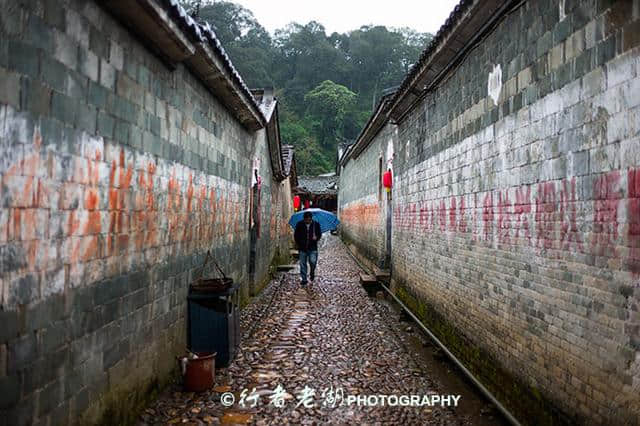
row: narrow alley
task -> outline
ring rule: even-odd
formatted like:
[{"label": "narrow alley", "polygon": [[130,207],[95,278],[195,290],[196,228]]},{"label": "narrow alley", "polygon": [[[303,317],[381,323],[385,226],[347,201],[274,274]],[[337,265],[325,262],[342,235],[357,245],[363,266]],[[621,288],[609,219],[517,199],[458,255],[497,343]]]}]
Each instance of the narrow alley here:
[{"label": "narrow alley", "polygon": [[[269,424],[446,424],[497,424],[486,403],[482,405],[482,415],[470,416],[470,404],[479,405],[475,395],[463,394],[457,403],[425,405],[419,407],[382,405],[380,400],[377,407],[358,406],[356,402],[348,403],[348,395],[417,395],[429,397],[459,393],[459,388],[454,391],[438,384],[436,368],[447,370],[446,364],[426,365],[408,341],[405,330],[414,331],[412,327],[398,321],[399,316],[381,296],[369,297],[358,281],[361,270],[337,237],[326,234],[319,255],[319,276],[309,288],[300,289],[297,269],[278,273],[265,290],[241,312],[242,337],[238,356],[227,369],[216,369],[215,388],[202,394],[183,392],[178,379],[155,403],[142,413],[139,424],[227,424],[232,423],[264,425]],[[221,401],[221,394],[233,392],[235,403],[226,408]],[[274,391],[281,385],[282,406],[276,406]],[[306,407],[302,397],[305,387],[309,389]],[[242,393],[245,389],[244,408],[241,402]]]},{"label": "narrow alley", "polygon": [[[244,0],[0,0],[0,426],[211,424],[586,425],[640,426],[640,0],[452,0],[422,3],[344,2],[333,8],[322,2],[256,2],[251,11]],[[303,289],[294,244],[305,258],[315,259],[316,238],[322,233],[316,282]],[[301,20],[289,14],[309,5],[328,11],[327,22]],[[289,23],[271,33],[258,11],[261,7]],[[435,18],[427,32],[408,26],[414,16]],[[344,30],[328,31],[340,17],[352,20]],[[378,8],[381,19],[365,19],[363,12]],[[401,26],[385,20],[399,13]],[[307,227],[295,228],[305,214]]]}]

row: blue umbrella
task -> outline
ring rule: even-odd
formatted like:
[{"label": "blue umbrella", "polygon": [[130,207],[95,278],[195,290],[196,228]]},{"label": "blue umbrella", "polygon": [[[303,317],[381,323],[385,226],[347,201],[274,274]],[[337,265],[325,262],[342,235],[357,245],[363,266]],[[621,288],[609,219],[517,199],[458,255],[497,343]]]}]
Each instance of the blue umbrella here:
[{"label": "blue umbrella", "polygon": [[295,230],[296,226],[299,222],[303,220],[303,216],[305,212],[311,212],[314,220],[319,223],[320,227],[322,233],[332,230],[336,229],[340,222],[338,218],[332,213],[322,209],[318,208],[309,208],[296,213],[292,215],[288,223]]}]

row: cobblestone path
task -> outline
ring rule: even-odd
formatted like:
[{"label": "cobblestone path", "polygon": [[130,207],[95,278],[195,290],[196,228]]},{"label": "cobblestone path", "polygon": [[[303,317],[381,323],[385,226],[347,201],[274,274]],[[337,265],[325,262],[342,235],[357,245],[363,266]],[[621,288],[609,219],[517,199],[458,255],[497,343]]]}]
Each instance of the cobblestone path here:
[{"label": "cobblestone path", "polygon": [[[368,296],[359,283],[359,269],[339,240],[327,234],[319,254],[318,276],[309,289],[301,289],[296,271],[279,274],[257,298],[242,311],[241,318],[243,337],[239,352],[229,368],[216,370],[216,387],[210,391],[198,394],[181,392],[178,385],[173,386],[142,414],[139,424],[234,424],[276,425],[291,424],[405,424],[468,424],[470,420],[455,412],[456,408],[437,405],[417,407],[397,406],[366,407],[346,403],[348,395],[418,395],[431,397],[449,392],[438,387],[414,361],[406,347],[386,322],[391,312]],[[231,407],[224,407],[220,399],[224,392],[233,392],[235,401]],[[272,398],[278,386],[281,406],[274,406]],[[307,387],[307,407],[300,401]],[[246,388],[244,407],[239,403]]]}]

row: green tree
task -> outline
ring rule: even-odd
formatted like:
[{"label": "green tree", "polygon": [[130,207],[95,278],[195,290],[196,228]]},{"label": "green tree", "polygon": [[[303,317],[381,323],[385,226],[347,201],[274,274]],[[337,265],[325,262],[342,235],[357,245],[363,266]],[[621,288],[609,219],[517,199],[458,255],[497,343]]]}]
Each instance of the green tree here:
[{"label": "green tree", "polygon": [[399,85],[433,36],[407,28],[389,29],[383,26],[365,26],[343,34],[335,33],[328,35],[320,23],[313,21],[306,24],[294,23],[276,31],[273,37],[262,27],[250,10],[229,1],[199,0],[182,0],[183,6],[201,22],[210,24],[245,82],[251,88],[274,86],[278,97],[282,140],[295,146],[299,172],[306,174],[324,173],[333,169],[336,141],[345,139],[352,140],[357,137],[379,99],[382,90]]},{"label": "green tree", "polygon": [[336,138],[342,135],[342,131],[346,114],[356,99],[357,95],[344,86],[335,83],[329,80],[326,80],[305,95],[304,99],[308,106],[308,114],[317,129],[316,134],[321,147],[332,148],[336,146]]},{"label": "green tree", "polygon": [[188,12],[193,14],[197,13],[196,20],[201,23],[208,23],[212,28],[245,82],[249,87],[259,87],[274,86],[274,81],[272,77],[272,68],[275,53],[273,42],[270,35],[258,22],[251,11],[238,4],[226,1],[211,2],[203,0],[198,9],[198,0],[186,0],[185,6]]},{"label": "green tree", "polygon": [[281,30],[277,30],[275,36],[275,45],[277,50],[275,75],[277,84],[285,89],[284,94],[292,109],[301,116],[306,110],[304,99],[305,94],[321,82],[328,79],[336,81],[344,74],[346,64],[344,54],[332,45],[326,35],[324,27],[314,20],[305,25],[291,24]]}]

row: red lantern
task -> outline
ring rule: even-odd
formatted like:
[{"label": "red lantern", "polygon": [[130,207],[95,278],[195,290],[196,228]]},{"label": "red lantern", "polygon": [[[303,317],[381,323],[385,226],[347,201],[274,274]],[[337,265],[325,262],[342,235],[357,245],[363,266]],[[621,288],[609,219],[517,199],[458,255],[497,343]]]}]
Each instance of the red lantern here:
[{"label": "red lantern", "polygon": [[390,169],[384,173],[383,176],[383,185],[386,189],[389,193],[392,187],[392,173]]},{"label": "red lantern", "polygon": [[294,195],[293,202],[294,209],[295,211],[299,210],[301,202],[300,197],[301,196],[296,195],[295,197]]},{"label": "red lantern", "polygon": [[304,205],[306,210],[307,209],[310,207],[310,202],[309,200],[305,200]]}]

